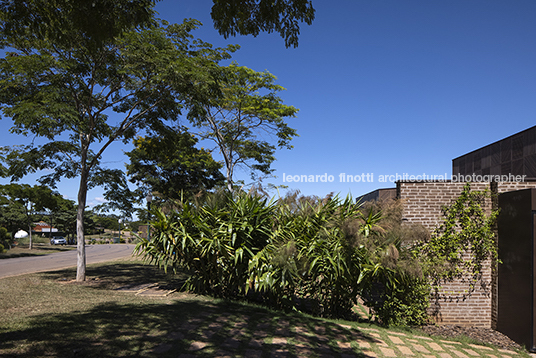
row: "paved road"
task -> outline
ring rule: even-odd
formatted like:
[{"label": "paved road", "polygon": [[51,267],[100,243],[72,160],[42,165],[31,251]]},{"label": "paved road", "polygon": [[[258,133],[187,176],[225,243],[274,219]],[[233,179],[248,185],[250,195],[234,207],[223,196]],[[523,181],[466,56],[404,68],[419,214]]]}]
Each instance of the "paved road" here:
[{"label": "paved road", "polygon": [[[13,276],[29,273],[47,271],[61,269],[69,267],[75,267],[77,263],[77,253],[75,249],[70,251],[62,252],[39,256],[4,259],[0,259],[0,278],[4,277]],[[110,244],[106,245],[86,245],[86,264],[109,261],[125,257],[130,257],[134,249],[135,245],[131,244]]]}]

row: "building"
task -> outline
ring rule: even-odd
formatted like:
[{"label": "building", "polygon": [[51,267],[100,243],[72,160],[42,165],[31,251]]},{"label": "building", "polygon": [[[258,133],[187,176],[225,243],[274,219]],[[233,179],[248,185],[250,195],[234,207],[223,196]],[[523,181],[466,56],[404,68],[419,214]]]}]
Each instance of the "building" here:
[{"label": "building", "polygon": [[[536,265],[536,126],[535,126],[463,155],[452,160],[452,180],[440,181],[397,181],[396,188],[380,189],[361,196],[361,200],[377,200],[390,197],[402,200],[402,225],[421,225],[432,231],[442,222],[442,207],[452,202],[458,197],[467,181],[471,181],[472,190],[490,190],[493,195],[484,205],[487,210],[500,209],[498,235],[499,258],[504,262],[493,276],[490,264],[485,268],[484,279],[491,283],[488,288],[479,288],[469,295],[463,294],[468,286],[460,280],[444,285],[443,290],[450,293],[450,299],[444,299],[439,304],[438,324],[466,325],[497,329],[531,350],[536,350],[536,296],[531,294],[536,291],[536,276],[532,271]],[[521,245],[535,251],[525,250],[521,253],[514,250]],[[520,218],[526,218],[521,221],[526,226],[522,231],[517,223]]]},{"label": "building", "polygon": [[57,233],[58,231],[58,229],[43,221],[41,221],[37,223],[36,222],[34,228],[32,228],[32,232],[39,233],[44,233],[42,234],[49,233]]},{"label": "building", "polygon": [[498,176],[507,176],[511,175],[518,176],[525,176],[524,180],[536,180],[536,126],[530,128],[478,149],[463,155],[452,160],[452,172],[453,176],[462,175],[466,176],[470,175],[481,176],[489,175]]}]

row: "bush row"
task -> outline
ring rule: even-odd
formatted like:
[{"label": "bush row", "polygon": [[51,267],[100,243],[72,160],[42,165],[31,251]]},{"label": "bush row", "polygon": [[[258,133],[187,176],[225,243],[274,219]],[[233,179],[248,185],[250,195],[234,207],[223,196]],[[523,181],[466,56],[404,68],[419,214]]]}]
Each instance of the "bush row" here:
[{"label": "bush row", "polygon": [[233,195],[221,194],[210,196],[202,204],[182,203],[178,210],[166,214],[156,210],[151,240],[141,239],[135,250],[147,260],[165,269],[184,270],[190,274],[185,287],[193,292],[227,298],[259,300],[268,305],[286,309],[296,309],[327,317],[348,317],[358,298],[362,297],[366,305],[371,307],[376,318],[384,324],[422,324],[426,319],[429,290],[420,270],[412,268],[409,248],[403,245],[403,235],[389,235],[395,231],[380,228],[381,216],[377,209],[356,204],[350,197],[343,199],[329,196],[325,199],[299,196],[294,193],[276,201],[259,196],[241,193]]}]

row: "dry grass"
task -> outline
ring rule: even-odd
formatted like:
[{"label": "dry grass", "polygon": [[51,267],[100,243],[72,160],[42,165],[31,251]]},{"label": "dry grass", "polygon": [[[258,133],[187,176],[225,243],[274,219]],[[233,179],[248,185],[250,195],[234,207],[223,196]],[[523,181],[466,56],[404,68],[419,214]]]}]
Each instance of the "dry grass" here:
[{"label": "dry grass", "polygon": [[18,257],[33,256],[44,255],[59,252],[72,250],[76,247],[72,246],[54,246],[42,244],[35,244],[32,250],[28,249],[28,245],[20,244],[4,253],[0,253],[0,259],[4,259]]}]

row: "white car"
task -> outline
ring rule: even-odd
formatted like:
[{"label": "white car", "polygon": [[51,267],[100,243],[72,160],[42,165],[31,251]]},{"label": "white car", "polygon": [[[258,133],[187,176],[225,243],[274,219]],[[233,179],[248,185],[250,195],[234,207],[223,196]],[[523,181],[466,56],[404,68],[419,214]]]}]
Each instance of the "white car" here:
[{"label": "white car", "polygon": [[66,239],[64,237],[60,236],[58,237],[53,237],[50,241],[51,245],[66,245],[67,243]]}]

